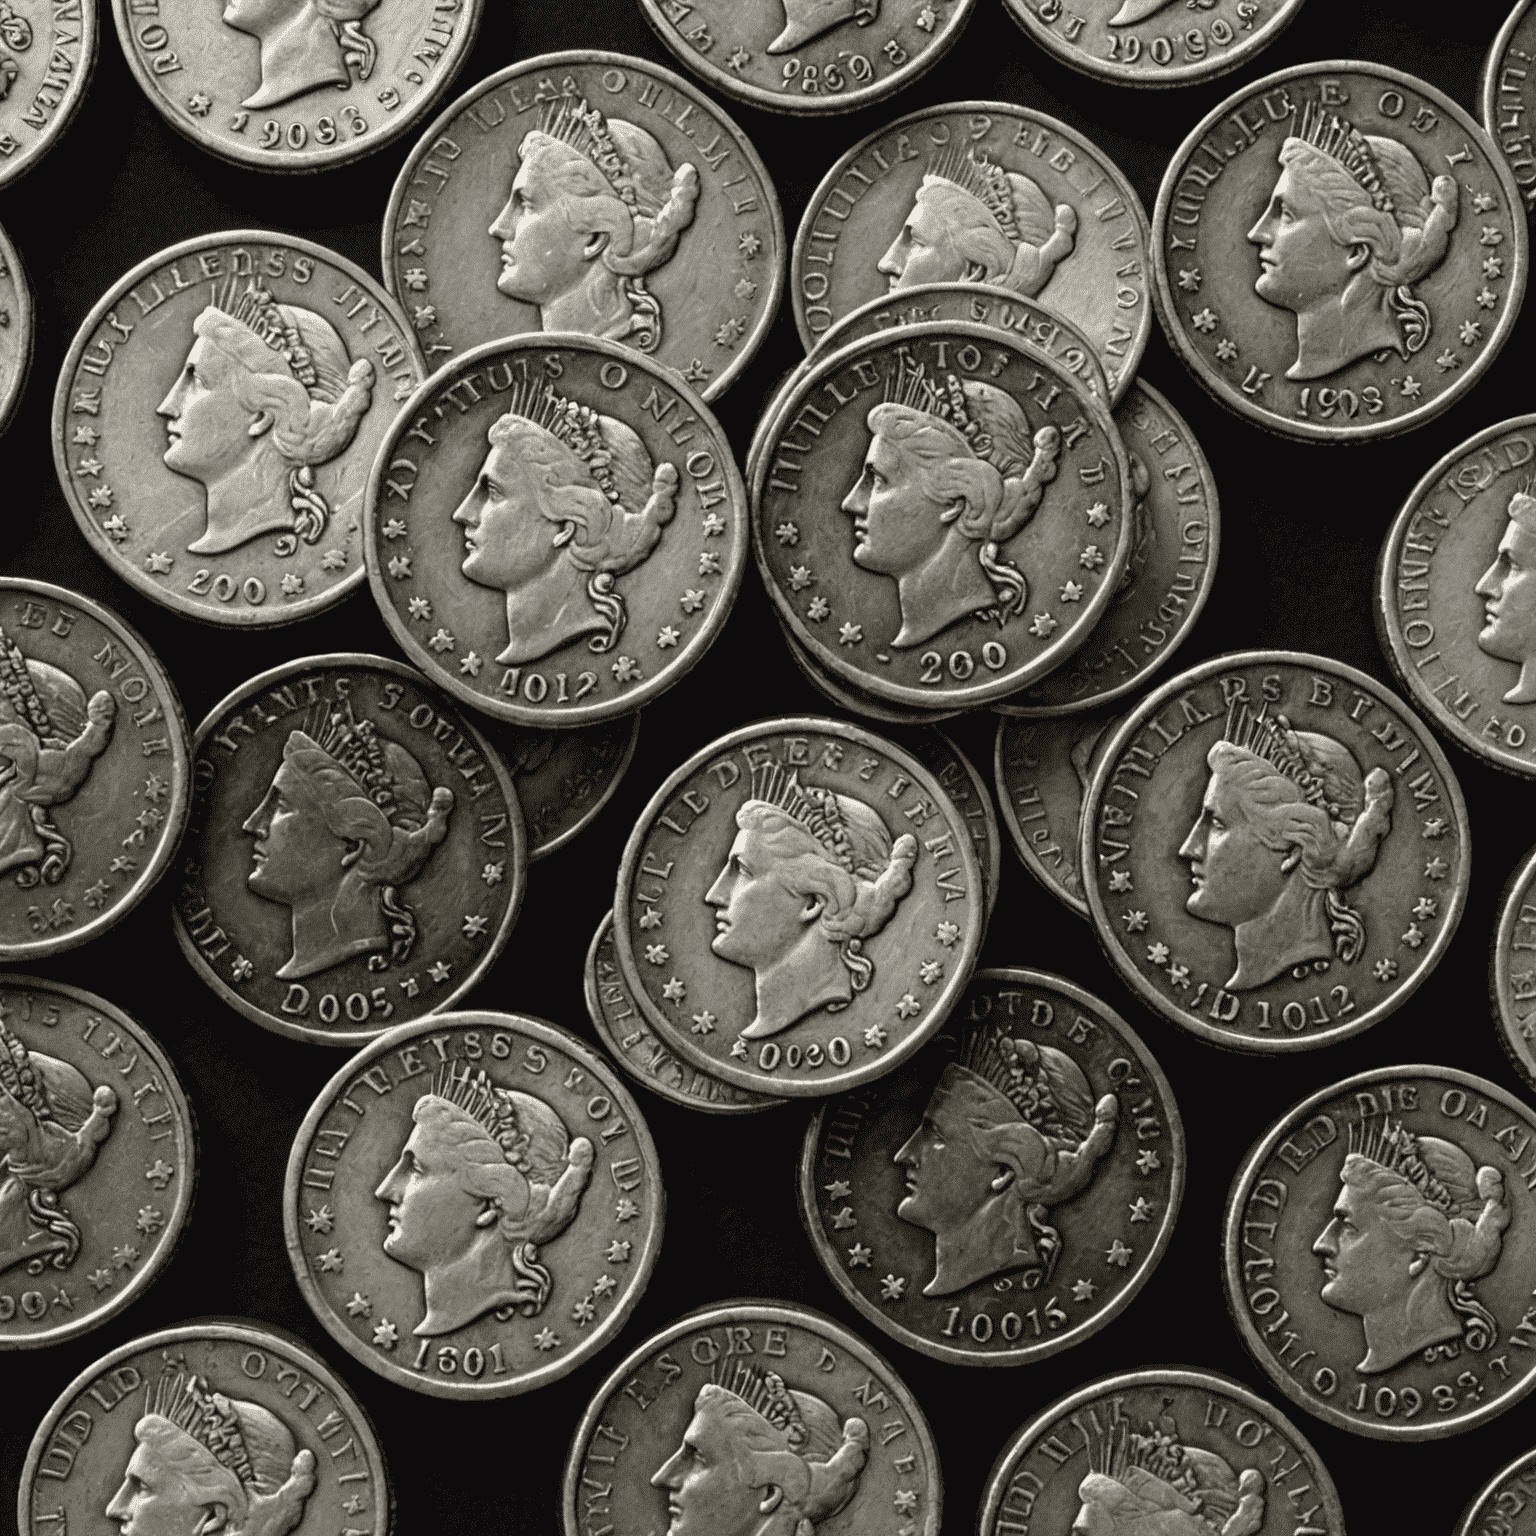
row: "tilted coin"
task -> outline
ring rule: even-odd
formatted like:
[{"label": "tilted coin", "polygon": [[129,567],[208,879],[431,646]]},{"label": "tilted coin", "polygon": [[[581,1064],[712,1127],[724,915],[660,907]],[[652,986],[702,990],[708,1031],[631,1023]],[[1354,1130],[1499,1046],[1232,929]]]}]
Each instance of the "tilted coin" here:
[{"label": "tilted coin", "polygon": [[382,268],[390,290],[410,309],[433,366],[493,338],[542,331],[593,335],[636,349],[713,401],[739,376],[767,334],[782,298],[787,241],[774,182],[749,139],[706,95],[672,72],[629,55],[585,50],[526,59],[479,82],[430,127],[398,175],[384,220]]},{"label": "tilted coin", "polygon": [[168,1532],[224,1531],[250,1536],[325,1529],[347,1536],[389,1536],[394,1506],[386,1463],[374,1428],[350,1389],[314,1352],[285,1332],[244,1320],[205,1320],[143,1336],[115,1349],[75,1379],[52,1406],[33,1437],[21,1478],[18,1505],[19,1528],[27,1532],[95,1531]]},{"label": "tilted coin", "polygon": [[161,1047],[135,1020],[98,996],[60,983],[10,973],[0,980],[0,1133],[6,1157],[0,1164],[0,1351],[38,1348],[76,1338],[110,1320],[143,1295],[168,1264],[189,1216],[196,1183],[196,1130],[179,1078]]},{"label": "tilted coin", "polygon": [[936,1358],[967,1365],[1021,1365],[1080,1343],[1125,1310],[1155,1268],[1172,1237],[1185,1182],[1184,1130],[1167,1080],[1134,1031],[1100,1000],[1062,978],[1029,969],[979,970],[941,1034],[912,1061],[865,1089],[829,1101],[817,1110],[802,1144],[798,1191],[801,1217],[820,1261],[845,1299],[899,1342]]},{"label": "tilted coin", "polygon": [[639,1529],[677,1536],[802,1536],[893,1531],[939,1536],[943,1501],[942,1473],[933,1437],[920,1404],[887,1362],[861,1339],[818,1311],[796,1305],[740,1298],[689,1314],[650,1337],[599,1388],[572,1438],[564,1473],[561,1507],[563,1536],[587,1536],[622,1512]]},{"label": "tilted coin", "polygon": [[826,1095],[859,1086],[892,1069],[937,1032],[969,979],[986,923],[980,865],[964,818],[934,776],[908,752],[852,724],[807,716],[757,721],[715,741],[671,775],[644,810],[624,850],[614,904],[616,947],[622,972],[647,1020],[673,1051],[737,1086],[789,1097]]},{"label": "tilted coin", "polygon": [[1505,158],[1519,188],[1527,215],[1536,207],[1536,151],[1531,114],[1536,105],[1536,80],[1532,79],[1536,56],[1536,17],[1530,0],[1518,0],[1491,48],[1480,73],[1477,96],[1482,124]]},{"label": "tilted coin", "polygon": [[1334,1426],[1376,1439],[1417,1442],[1463,1433],[1507,1411],[1536,1387],[1536,1316],[1529,1299],[1536,1252],[1536,1113],[1500,1087],[1465,1073],[1431,1064],[1381,1067],[1336,1083],[1298,1104],[1267,1130],[1246,1156],[1231,1186],[1223,1226],[1224,1278],[1229,1308],[1246,1346],[1274,1384],[1294,1402]]},{"label": "tilted coin", "polygon": [[1528,234],[1514,174],[1470,115],[1441,91],[1411,76],[1372,62],[1332,61],[1286,69],[1254,82],[1221,104],[1193,130],[1169,163],[1157,199],[1152,234],[1157,309],[1170,342],[1199,382],[1224,406],[1273,432],[1300,439],[1339,442],[1382,437],[1411,429],[1445,411],[1486,371],[1514,325],[1527,281]]},{"label": "tilted coin", "polygon": [[45,28],[42,7],[30,8],[31,16],[10,6],[0,33],[5,46],[5,62],[0,67],[6,90],[0,94],[0,189],[11,185],[39,161],[69,126],[84,97],[94,71],[99,45],[98,0],[52,0]]},{"label": "tilted coin", "polygon": [[347,654],[301,658],[248,680],[214,708],[197,731],[194,803],[182,879],[173,909],[178,943],[199,977],[229,1006],[257,1024],[293,1038],[355,1048],[392,1027],[448,1009],[482,979],[507,942],[524,893],[528,856],[522,815],[507,765],[462,713],[411,669],[386,658]]},{"label": "tilted coin", "polygon": [[0,329],[0,432],[8,425],[19,403],[29,375],[33,355],[35,322],[32,294],[19,256],[4,230],[0,228],[0,316],[4,317]]},{"label": "tilted coin", "polygon": [[1461,918],[1469,881],[1470,827],[1455,774],[1430,733],[1395,696],[1364,674],[1326,658],[1281,651],[1248,651],[1219,656],[1169,681],[1130,711],[1114,733],[1093,776],[1082,812],[1080,854],[1090,916],[1105,952],[1132,990],[1164,1017],[1221,1046],[1265,1053],[1307,1050],[1356,1034],[1402,1005],[1441,960]]},{"label": "tilted coin", "polygon": [[638,713],[569,732],[516,729],[491,732],[512,773],[515,791],[526,822],[529,862],[537,861],[562,847],[589,825],[611,798],[629,767],[638,741],[640,717]]},{"label": "tilted coin", "polygon": [[201,236],[166,249],[126,274],[92,310],[72,343],[56,387],[52,418],[54,464],[69,507],[94,551],[135,590],[187,617],[238,627],[271,626],[311,616],[356,588],[364,578],[360,528],[369,467],[394,412],[426,375],[412,329],[375,281],[360,268],[308,240],[247,229]]},{"label": "tilted coin", "polygon": [[1470,1503],[1457,1525],[1453,1536],[1515,1536],[1522,1528],[1516,1521],[1524,1513],[1527,1517],[1525,1524],[1529,1525],[1529,1513],[1536,1505],[1536,1449],[1519,1457],[1495,1476]]},{"label": "tilted coin", "polygon": [[395,1384],[436,1397],[478,1400],[521,1394],[561,1378],[613,1340],[642,1295],[660,1248],[665,1199],[655,1148],[637,1105],[607,1060],[565,1029],[523,1016],[477,1011],[441,1015],[392,1030],[365,1048],[321,1092],[294,1141],[284,1189],[284,1225],[289,1256],[304,1297],[323,1326],[353,1357]]},{"label": "tilted coin", "polygon": [[10,761],[0,786],[0,873],[7,893],[0,905],[0,962],[12,964],[74,948],[104,933],[140,903],[171,864],[185,830],[190,806],[191,738],[176,691],[152,650],[115,613],[80,595],[46,583],[0,576],[0,754]]},{"label": "tilted coin", "polygon": [[494,717],[541,729],[591,725],[632,713],[673,685],[710,647],[730,613],[748,555],[746,498],[727,437],[694,391],[638,353],[597,337],[528,335],[480,346],[443,366],[403,407],[375,462],[368,488],[365,548],[373,594],[397,643],[435,684]]},{"label": "tilted coin", "polygon": [[1506,883],[1499,902],[1498,917],[1491,948],[1490,991],[1499,1042],[1526,1080],[1536,1087],[1536,1006],[1536,962],[1529,957],[1536,951],[1536,848],[1524,855]]},{"label": "tilted coin", "polygon": [[786,647],[798,670],[831,703],[854,714],[885,724],[914,726],[929,725],[955,718],[961,710],[919,710],[877,700],[831,674],[810,655],[794,634],[781,625]]}]

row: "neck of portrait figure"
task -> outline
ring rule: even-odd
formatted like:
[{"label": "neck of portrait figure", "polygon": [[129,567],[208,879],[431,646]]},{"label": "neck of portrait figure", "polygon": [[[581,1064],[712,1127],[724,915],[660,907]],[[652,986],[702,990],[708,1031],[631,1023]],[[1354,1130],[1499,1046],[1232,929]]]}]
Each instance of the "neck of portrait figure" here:
[{"label": "neck of portrait figure", "polygon": [[48,1234],[31,1220],[27,1204],[27,1186],[19,1176],[0,1162],[0,1276],[16,1265],[48,1251],[38,1240],[47,1238]]},{"label": "neck of portrait figure", "polygon": [[1504,703],[1522,704],[1536,701],[1536,528],[1530,525],[1536,517],[1536,507],[1526,498],[1516,498],[1531,507],[1517,519],[1512,515],[1505,527],[1494,562],[1480,578],[1473,591],[1484,599],[1484,624],[1476,642],[1486,654],[1517,665],[1520,669],[1515,685],[1502,695]]},{"label": "neck of portrait figure", "polygon": [[11,721],[0,726],[0,877],[14,869],[36,864],[44,858],[45,851],[32,818],[31,808],[24,796],[32,786],[40,744],[35,734],[19,723]]},{"label": "neck of portrait figure", "polygon": [[257,39],[259,47],[259,86],[240,104],[249,109],[270,107],[328,84],[346,88],[350,82],[334,28],[309,0],[229,0],[222,15],[226,24]]}]

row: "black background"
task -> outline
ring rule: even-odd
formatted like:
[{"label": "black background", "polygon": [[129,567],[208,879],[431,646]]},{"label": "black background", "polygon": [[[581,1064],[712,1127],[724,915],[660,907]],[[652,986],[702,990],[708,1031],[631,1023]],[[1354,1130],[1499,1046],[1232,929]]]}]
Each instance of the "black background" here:
[{"label": "black background", "polygon": [[[807,1302],[838,1317],[890,1358],[929,1413],[943,1458],[947,1532],[970,1531],[990,1461],[1026,1417],[1098,1374],[1159,1362],[1218,1368],[1276,1399],[1227,1318],[1219,1277],[1219,1224],[1229,1180],[1253,1137],[1298,1099],[1346,1075],[1395,1060],[1451,1063],[1530,1096],[1497,1045],[1485,991],[1488,951],[1501,884],[1536,831],[1534,788],[1451,751],[1475,827],[1471,899],[1448,957],[1404,1009],[1362,1036],[1323,1051],[1276,1061],[1223,1054],[1146,1013],[1113,978],[1087,926],[1039,889],[1008,850],[983,963],[1056,969],[1120,1009],[1159,1058],[1181,1103],[1192,1167],[1178,1232],[1162,1265],[1127,1312],[1088,1342],[1037,1366],[995,1372],[938,1364],[885,1339],[841,1301],[816,1262],[796,1216],[793,1176],[807,1105],[736,1119],[700,1116],[640,1094],[664,1164],[670,1211],[660,1263],[620,1342],[558,1384],[528,1397],[478,1405],[438,1402],[383,1382],[340,1352],[303,1305],[284,1251],[279,1198],[290,1141],[313,1097],[345,1057],[263,1031],[219,1004],[185,965],[170,930],[170,881],[104,939],[33,969],[95,990],[145,1023],[176,1061],[201,1125],[201,1181],[189,1227],[168,1270],[142,1301],[89,1337],[0,1365],[0,1510],[12,1501],[32,1428],[61,1389],[98,1356],[140,1334],[213,1312],[274,1321],[305,1337],[353,1387],[376,1422],[396,1482],[399,1532],[558,1532],[558,1485],[569,1436],[593,1391],[621,1357],[681,1311],[743,1293]],[[0,450],[1,569],[79,589],[126,616],[166,662],[193,723],[249,675],[298,656],[349,649],[395,654],[366,589],[326,615],[267,633],[235,633],[187,622],[135,595],[86,547],[57,485],[49,448],[51,399],[62,356],[87,310],[122,273],[168,244],[223,227],[263,227],[309,237],[379,273],[379,223],[408,138],[353,166],[300,178],[229,167],[176,134],[138,92],[104,10],[99,66],[78,118],[40,166],[0,196],[0,213],[37,295],[38,333],[31,385]],[[1419,476],[1454,445],[1494,422],[1530,410],[1528,314],[1485,379],[1440,420],[1389,443],[1334,449],[1270,438],[1209,402],[1155,329],[1142,372],[1184,414],[1214,466],[1223,512],[1220,569],[1212,597],[1178,663],[1236,648],[1283,647],[1322,652],[1391,682],[1371,624],[1373,560],[1390,520]],[[1017,102],[1068,121],[1120,164],[1150,210],[1167,159],[1189,128],[1230,93],[1267,72],[1316,59],[1372,59],[1422,76],[1475,113],[1475,73],[1506,13],[1502,2],[1413,7],[1381,0],[1311,0],[1277,43],[1237,73],[1198,87],[1156,93],[1092,82],[1058,65],[1023,36],[997,0],[979,0],[969,28],[941,64],[895,99],[845,118],[795,120],[725,103],[770,166],[792,235],[810,192],[835,158],[891,117],[944,101],[979,97]],[[732,618],[706,660],[646,714],[629,778],[588,831],[533,871],[509,948],[468,1003],[541,1015],[592,1038],[582,999],[582,957],[611,896],[622,843],[650,792],[685,758],[733,726],[771,713],[832,713],[790,662],[755,571],[749,570]],[[1386,1445],[1340,1433],[1288,1408],[1330,1467],[1353,1532],[1444,1532],[1485,1479],[1534,1441],[1530,1402],[1467,1437],[1426,1447]],[[477,43],[451,97],[507,63],[542,52],[590,46],[629,52],[679,69],[631,0],[489,0]],[[787,303],[752,368],[716,407],[740,455],[778,377],[800,357]],[[953,734],[990,778],[995,716],[959,719]],[[623,1532],[649,1531],[662,1512],[646,1507],[620,1522]]]}]

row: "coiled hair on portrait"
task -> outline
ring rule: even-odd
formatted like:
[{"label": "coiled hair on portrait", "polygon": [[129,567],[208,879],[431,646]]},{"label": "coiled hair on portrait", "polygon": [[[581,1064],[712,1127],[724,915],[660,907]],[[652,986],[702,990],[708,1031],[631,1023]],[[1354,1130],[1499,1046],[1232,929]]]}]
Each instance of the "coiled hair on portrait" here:
[{"label": "coiled hair on portrait", "polygon": [[355,73],[359,83],[367,81],[373,72],[377,58],[377,45],[362,29],[361,21],[379,4],[379,0],[310,0],[316,11],[330,23],[341,49],[344,64]]}]

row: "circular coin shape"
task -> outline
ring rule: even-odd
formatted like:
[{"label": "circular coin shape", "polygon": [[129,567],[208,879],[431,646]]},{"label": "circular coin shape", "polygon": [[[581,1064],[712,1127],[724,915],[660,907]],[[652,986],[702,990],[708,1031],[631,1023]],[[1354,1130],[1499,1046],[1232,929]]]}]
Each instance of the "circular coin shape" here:
[{"label": "circular coin shape", "polygon": [[249,230],[217,232],[172,246],[130,271],[92,310],[73,341],[56,386],[52,420],[54,463],[69,506],[92,548],[134,589],[186,617],[242,628],[280,625],[320,612],[362,583],[361,523],[368,468],[396,409],[426,375],[412,330],[372,277],[340,256],[295,237]]},{"label": "circular coin shape", "polygon": [[1397,698],[1366,675],[1333,660],[1294,652],[1254,651],[1219,656],[1164,684],[1123,718],[1093,775],[1081,817],[1080,855],[1090,915],[1104,950],[1129,986],[1153,1009],[1212,1043],[1244,1051],[1279,1053],[1312,1049],[1361,1032],[1403,1004],[1443,957],[1461,917],[1469,881],[1470,829],[1459,785],[1433,737]]},{"label": "circular coin shape", "polygon": [[[799,1168],[799,1211],[818,1258],[846,1300],[900,1343],[939,1359],[966,1365],[1024,1365],[1080,1343],[1125,1310],[1160,1261],[1174,1232],[1187,1166],[1182,1125],[1168,1082],[1134,1031],[1100,1000],[1061,978],[1031,969],[979,970],[941,1034],[913,1060],[862,1092],[827,1101],[807,1127]],[[994,1186],[999,1165],[1015,1173],[1000,1197]]]},{"label": "circular coin shape", "polygon": [[1324,1463],[1296,1427],[1265,1400],[1231,1378],[1209,1371],[1162,1367],[1101,1378],[1062,1398],[1020,1429],[1002,1451],[989,1474],[978,1521],[979,1536],[1003,1536],[1025,1529],[1118,1532],[1125,1517],[1179,1515],[1167,1531],[1222,1529],[1228,1536],[1281,1530],[1344,1536],[1344,1519],[1339,1497]]},{"label": "circular coin shape", "polygon": [[1471,1430],[1512,1407],[1536,1385],[1529,1292],[1536,1240],[1536,1114],[1500,1087],[1460,1071],[1431,1065],[1381,1067],[1332,1085],[1294,1107],[1256,1141],[1231,1184],[1223,1227],[1224,1278],[1229,1310],[1254,1359],[1287,1397],[1327,1423],[1367,1437],[1401,1442],[1437,1439]]},{"label": "circular coin shape", "polygon": [[1370,62],[1332,61],[1286,69],[1246,86],[1199,123],[1170,161],[1157,197],[1152,238],[1157,309],[1170,343],[1217,402],[1273,432],[1300,439],[1343,443],[1411,430],[1446,410],[1486,371],[1514,325],[1526,284],[1529,240],[1518,187],[1508,167],[1470,115],[1446,95],[1412,76]]},{"label": "circular coin shape", "polygon": [[1521,1513],[1529,1510],[1536,1495],[1536,1450],[1532,1450],[1502,1469],[1479,1493],[1467,1507],[1456,1527],[1454,1536],[1515,1536],[1522,1529],[1514,1522]]},{"label": "circular coin shape", "polygon": [[284,1187],[284,1224],[289,1257],[306,1300],[325,1329],[356,1359],[395,1384],[436,1397],[481,1400],[528,1392],[566,1375],[612,1341],[643,1293],[661,1245],[665,1198],[657,1154],[639,1108],[606,1059],[568,1031],[532,1018],[477,1010],[441,1015],[392,1030],[361,1051],[321,1092],[295,1139]]},{"label": "circular coin shape", "polygon": [[955,102],[905,116],[860,143],[836,164],[813,194],[797,234],[791,260],[791,288],[797,328],[807,352],[836,321],[861,305],[916,284],[959,281],[981,270],[981,281],[1009,289],[1058,311],[1092,341],[1112,393],[1135,376],[1151,330],[1149,227],[1140,199],[1119,169],[1089,140],[1054,118],[1010,103]]},{"label": "circular coin shape", "polygon": [[[889,1364],[858,1337],[821,1313],[796,1305],[742,1298],[690,1313],[649,1338],[599,1388],[573,1436],[565,1467],[561,1507],[563,1536],[587,1536],[596,1521],[632,1514],[639,1530],[700,1530],[723,1536],[729,1531],[857,1533],[901,1530],[915,1536],[939,1536],[943,1499],[941,1465],[923,1409]],[[775,1502],[763,1521],[764,1488]],[[717,1457],[700,1454],[700,1442],[718,1450]]]},{"label": "circular coin shape", "polygon": [[[732,607],[748,554],[746,499],[729,442],[709,409],[689,387],[629,348],[591,337],[530,335],[478,346],[440,369],[403,407],[374,464],[368,490],[365,547],[372,590],[392,635],[428,678],[474,708],[516,724],[543,729],[591,725],[632,713],[676,683],[711,646]],[[535,478],[517,466],[541,465]]]},{"label": "circular coin shape", "polygon": [[1536,996],[1536,966],[1526,955],[1536,946],[1536,849],[1532,849],[1525,855],[1507,881],[1500,899],[1497,924],[1491,949],[1490,990],[1498,1037],[1510,1059],[1529,1083],[1536,1087]]},{"label": "circular coin shape", "polygon": [[0,330],[0,433],[7,427],[21,399],[29,374],[33,355],[35,326],[33,299],[20,258],[4,230],[0,228],[0,312],[6,319]]},{"label": "circular coin shape", "polygon": [[141,1296],[166,1268],[187,1221],[196,1183],[197,1132],[179,1078],[161,1047],[135,1020],[98,996],[65,984],[9,973],[0,980],[0,1090],[4,1096],[9,1161],[0,1180],[0,1351],[38,1348],[77,1338],[115,1317]]},{"label": "circular coin shape", "polygon": [[911,709],[877,700],[835,677],[812,658],[792,633],[781,624],[781,631],[791,658],[801,673],[825,699],[842,709],[880,723],[902,726],[930,725],[954,718],[962,712],[958,710],[931,711]]},{"label": "circular coin shape", "polygon": [[311,1350],[286,1332],[243,1320],[205,1320],[140,1337],[112,1351],[75,1379],[52,1406],[33,1437],[19,1485],[18,1520],[23,1532],[104,1530],[109,1522],[122,1530],[195,1531],[201,1528],[272,1536],[297,1529],[342,1531],[347,1536],[389,1536],[394,1505],[387,1469],[374,1427],[350,1389]]},{"label": "circular coin shape", "polygon": [[1536,86],[1532,67],[1536,62],[1536,13],[1532,9],[1532,0],[1518,0],[1491,47],[1479,77],[1477,97],[1483,126],[1499,148],[1520,190],[1527,215],[1536,207],[1536,157],[1531,140],[1530,117],[1536,106]]},{"label": "circular coin shape", "polygon": [[42,8],[31,8],[32,18],[12,7],[1,31],[9,67],[2,70],[6,85],[0,117],[0,190],[9,186],[30,170],[68,128],[86,93],[94,71],[99,45],[98,0],[57,0],[44,32]]},{"label": "circular coin shape", "polygon": [[[398,175],[384,220],[382,268],[388,288],[412,311],[424,347],[437,362],[497,337],[545,331],[595,335],[633,348],[713,401],[740,375],[767,334],[782,298],[787,240],[774,183],[749,139],[715,103],[682,78],[640,58],[589,50],[526,59],[481,81],[432,124]],[[573,197],[580,202],[582,227],[608,237],[597,244],[566,216]]]},{"label": "circular coin shape", "polygon": [[155,655],[123,619],[92,600],[50,584],[0,576],[0,684],[7,701],[0,709],[0,749],[12,762],[0,809],[0,869],[7,877],[8,897],[0,906],[0,962],[15,964],[77,947],[102,934],[139,905],[171,863],[186,827],[189,810],[191,739],[177,693]]},{"label": "circular coin shape", "polygon": [[411,669],[383,657],[347,654],[298,659],[251,679],[218,704],[198,728],[195,745],[197,783],[182,882],[173,908],[177,941],[196,972],[223,1002],[257,1024],[295,1039],[354,1048],[397,1026],[450,1008],[485,975],[507,942],[524,893],[528,858],[523,820],[510,772],[496,751],[465,717]]},{"label": "circular coin shape", "polygon": [[[622,973],[649,1023],[672,1050],[736,1086],[789,1097],[826,1095],[857,1087],[891,1070],[937,1032],[971,975],[986,923],[980,867],[965,820],[938,780],[914,756],[866,730],[830,719],[791,717],[756,722],[717,740],[674,772],[644,809],[623,853],[614,906],[616,947]],[[807,923],[808,902],[820,913]]]}]

